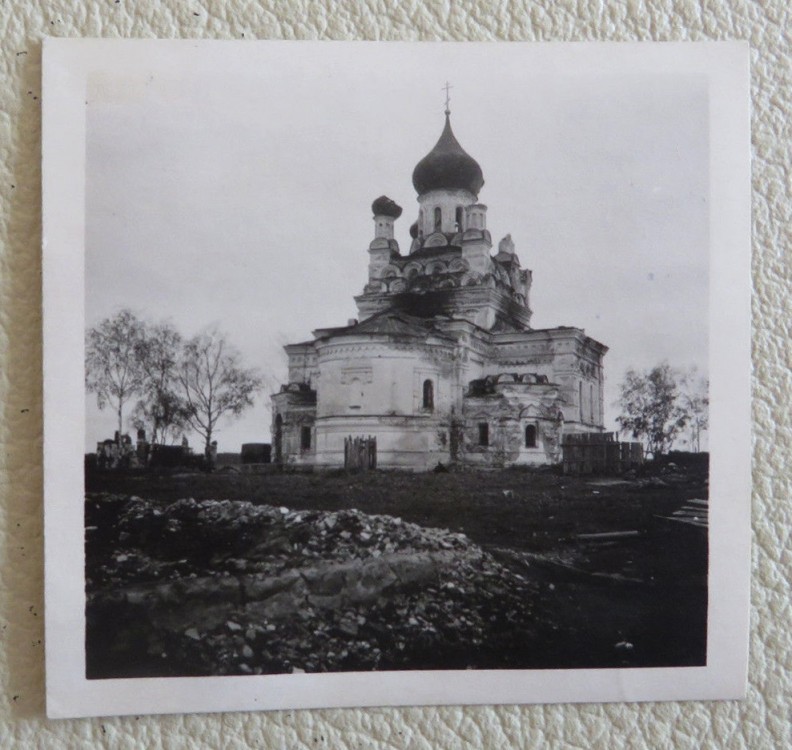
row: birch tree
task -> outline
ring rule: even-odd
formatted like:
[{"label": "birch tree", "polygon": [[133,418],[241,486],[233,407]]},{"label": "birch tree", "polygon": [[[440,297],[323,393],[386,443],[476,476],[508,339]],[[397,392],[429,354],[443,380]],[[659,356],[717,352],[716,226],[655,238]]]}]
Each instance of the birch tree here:
[{"label": "birch tree", "polygon": [[694,367],[682,380],[680,397],[681,403],[688,416],[689,442],[692,451],[701,452],[701,436],[709,427],[708,419],[709,413],[709,382],[707,378],[699,376]]},{"label": "birch tree", "polygon": [[150,441],[155,444],[173,442],[187,425],[188,410],[184,401],[178,392],[177,368],[183,343],[181,335],[171,324],[165,322],[145,326],[144,336],[139,355],[144,372],[141,397],[137,401],[132,417],[136,428],[148,428],[150,432]]},{"label": "birch tree", "polygon": [[633,369],[628,370],[621,385],[619,402],[621,413],[616,419],[621,431],[629,433],[633,438],[644,441],[647,452],[655,458],[667,452],[690,419],[680,400],[679,375],[666,361],[645,372],[639,372]]},{"label": "birch tree", "polygon": [[123,309],[113,317],[107,318],[86,332],[85,369],[85,382],[87,391],[96,395],[97,404],[101,410],[109,405],[116,412],[119,435],[123,433],[123,409],[130,399],[142,393],[145,375],[140,356],[145,337],[145,325],[129,309]]}]

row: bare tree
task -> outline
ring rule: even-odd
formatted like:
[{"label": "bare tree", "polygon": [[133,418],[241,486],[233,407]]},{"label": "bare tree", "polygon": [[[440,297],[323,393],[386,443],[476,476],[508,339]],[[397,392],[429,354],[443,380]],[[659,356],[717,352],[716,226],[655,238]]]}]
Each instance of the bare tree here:
[{"label": "bare tree", "polygon": [[213,435],[217,432],[217,423],[222,417],[238,415],[253,404],[253,397],[262,386],[261,376],[254,370],[242,368],[239,352],[228,343],[224,335],[215,329],[209,329],[186,342],[182,350],[177,372],[180,394],[187,408],[187,423],[204,438],[206,452],[210,449]]},{"label": "bare tree", "polygon": [[98,407],[102,410],[109,404],[117,413],[119,435],[123,432],[123,409],[129,399],[141,393],[145,376],[140,357],[141,350],[145,337],[145,326],[130,310],[124,309],[111,318],[107,318],[86,332],[85,371],[86,390],[96,394]]}]

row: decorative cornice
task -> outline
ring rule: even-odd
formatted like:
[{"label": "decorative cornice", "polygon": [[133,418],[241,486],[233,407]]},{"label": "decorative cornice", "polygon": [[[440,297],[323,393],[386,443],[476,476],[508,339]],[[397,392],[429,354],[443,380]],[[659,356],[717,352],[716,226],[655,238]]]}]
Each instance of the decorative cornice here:
[{"label": "decorative cornice", "polygon": [[319,357],[321,364],[339,359],[339,355],[395,351],[401,351],[430,353],[434,356],[449,359],[454,358],[454,344],[446,342],[435,344],[412,342],[395,342],[387,341],[364,343],[347,343],[341,344],[327,343],[322,346]]}]

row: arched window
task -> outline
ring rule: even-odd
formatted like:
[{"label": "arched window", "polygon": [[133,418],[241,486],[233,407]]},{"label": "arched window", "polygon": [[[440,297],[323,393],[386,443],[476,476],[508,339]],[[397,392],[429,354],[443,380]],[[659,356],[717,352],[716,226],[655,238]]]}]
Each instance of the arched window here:
[{"label": "arched window", "polygon": [[591,419],[590,420],[592,424],[595,422],[594,411],[594,389],[593,384],[590,384],[590,392],[589,396],[590,406],[590,415]]},{"label": "arched window", "polygon": [[525,429],[525,446],[528,448],[536,448],[536,426],[532,424],[528,424]]},{"label": "arched window", "polygon": [[349,392],[348,409],[360,409],[362,404],[363,396],[363,385],[358,377],[353,377],[349,384]]},{"label": "arched window", "polygon": [[484,422],[478,424],[479,442],[479,446],[489,446],[489,427],[488,423]]},{"label": "arched window", "polygon": [[459,205],[456,209],[455,215],[456,227],[457,231],[462,231],[462,227],[463,221],[462,222],[463,212],[463,208]]},{"label": "arched window", "polygon": [[424,409],[433,410],[434,402],[433,383],[431,379],[426,379],[423,384],[423,400],[422,404]]},{"label": "arched window", "polygon": [[307,425],[303,425],[301,428],[301,450],[309,450],[311,447],[311,427]]},{"label": "arched window", "polygon": [[440,207],[435,207],[434,212],[434,231],[438,232],[441,231],[442,223],[442,215]]}]

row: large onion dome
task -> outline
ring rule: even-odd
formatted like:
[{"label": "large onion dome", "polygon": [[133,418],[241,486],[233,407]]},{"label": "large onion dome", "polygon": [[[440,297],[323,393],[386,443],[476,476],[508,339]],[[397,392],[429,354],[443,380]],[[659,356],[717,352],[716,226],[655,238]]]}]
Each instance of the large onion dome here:
[{"label": "large onion dome", "polygon": [[431,190],[442,189],[461,189],[466,190],[477,196],[484,183],[482,171],[478,163],[460,146],[451,129],[449,113],[446,113],[446,122],[442,133],[436,145],[415,167],[412,178],[414,187],[419,195]]}]

